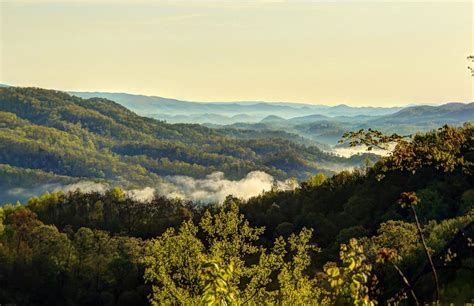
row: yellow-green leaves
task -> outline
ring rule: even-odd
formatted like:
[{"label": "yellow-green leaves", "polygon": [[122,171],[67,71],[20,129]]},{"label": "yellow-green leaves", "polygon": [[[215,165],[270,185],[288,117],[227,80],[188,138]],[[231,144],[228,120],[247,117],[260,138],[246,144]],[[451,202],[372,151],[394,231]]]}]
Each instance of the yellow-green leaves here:
[{"label": "yellow-green leaves", "polygon": [[223,266],[214,261],[205,261],[200,271],[200,275],[203,291],[201,295],[201,305],[238,305],[239,301],[237,289],[232,287],[229,282],[234,272],[233,264],[232,263],[226,266]]},{"label": "yellow-green leaves", "polygon": [[333,303],[339,301],[352,303],[356,305],[373,305],[376,303],[369,298],[369,280],[373,279],[372,272],[372,266],[367,259],[363,248],[356,239],[351,239],[349,243],[341,245],[340,258],[343,264],[339,267],[334,263],[329,263],[325,265],[324,270],[326,274],[326,279],[333,290],[331,293]]},{"label": "yellow-green leaves", "polygon": [[199,273],[203,259],[203,250],[204,246],[196,236],[198,228],[190,222],[184,222],[177,233],[174,229],[169,229],[160,237],[151,241],[147,248],[147,254],[143,260],[146,268],[144,277],[146,281],[152,284],[153,293],[149,300],[154,304],[181,303],[190,304],[197,303],[201,292],[200,279]]},{"label": "yellow-green leaves", "polygon": [[340,271],[338,267],[331,267],[326,270],[326,273],[330,276],[334,278],[340,275]]},{"label": "yellow-green leaves", "polygon": [[155,305],[168,304],[236,305],[245,304],[318,304],[328,300],[328,295],[323,288],[318,286],[318,280],[309,276],[307,270],[311,263],[310,252],[319,251],[317,247],[311,244],[312,230],[304,229],[298,234],[293,234],[286,240],[281,237],[276,239],[271,250],[255,244],[263,232],[263,228],[253,228],[240,214],[236,205],[221,208],[216,214],[205,213],[197,227],[190,221],[184,223],[178,231],[170,229],[161,236],[151,241],[147,249],[147,254],[143,260],[146,267],[145,280],[152,285],[153,292],[150,297],[150,302]]}]

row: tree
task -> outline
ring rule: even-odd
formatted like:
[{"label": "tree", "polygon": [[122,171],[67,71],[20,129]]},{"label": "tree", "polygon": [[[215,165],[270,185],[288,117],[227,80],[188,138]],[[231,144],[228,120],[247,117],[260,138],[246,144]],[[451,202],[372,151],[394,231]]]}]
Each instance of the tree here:
[{"label": "tree", "polygon": [[473,142],[474,127],[471,123],[466,122],[463,127],[451,127],[446,125],[440,128],[434,133],[430,133],[402,136],[395,134],[389,135],[385,135],[379,131],[371,129],[346,133],[340,141],[342,143],[349,142],[350,146],[366,145],[369,149],[375,147],[387,150],[389,144],[395,144],[395,147],[390,155],[381,159],[378,165],[382,172],[386,172],[390,170],[395,170],[406,171],[414,173],[419,169],[425,167],[432,167],[440,171],[447,172],[452,172],[458,168],[469,174],[473,169],[474,163],[467,158],[467,153],[472,151]]},{"label": "tree", "polygon": [[[227,208],[222,208],[213,215],[209,212],[204,213],[198,227],[190,221],[184,222],[178,230],[170,229],[158,238],[151,241],[147,248],[147,254],[143,260],[146,266],[145,280],[152,285],[153,293],[150,299],[151,304],[172,303],[192,304],[206,301],[212,304],[233,303],[262,303],[266,302],[285,303],[292,301],[315,302],[323,298],[322,290],[316,287],[316,280],[309,277],[306,273],[310,263],[310,252],[319,250],[309,243],[313,231],[303,229],[298,235],[292,234],[287,241],[281,237],[277,238],[270,250],[255,244],[263,232],[263,228],[254,228],[239,214],[237,205],[232,204]],[[278,283],[278,289],[271,289],[270,285],[274,282]]]}]

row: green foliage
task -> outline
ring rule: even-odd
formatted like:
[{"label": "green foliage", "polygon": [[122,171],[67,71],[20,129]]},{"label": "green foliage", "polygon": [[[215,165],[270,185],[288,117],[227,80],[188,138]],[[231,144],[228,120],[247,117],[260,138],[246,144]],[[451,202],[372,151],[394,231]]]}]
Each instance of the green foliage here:
[{"label": "green foliage", "polygon": [[[375,147],[386,149],[389,144],[396,144],[392,154],[384,158],[380,163],[380,169],[384,172],[391,170],[395,170],[408,171],[414,173],[419,169],[425,167],[433,167],[438,170],[446,172],[452,172],[458,168],[467,173],[472,173],[474,164],[472,160],[474,137],[474,127],[471,123],[466,122],[463,127],[456,128],[446,125],[440,128],[436,132],[424,133],[419,133],[414,136],[385,135],[379,131],[370,129],[367,132],[362,129],[356,132],[350,132],[343,135],[341,142],[349,142],[350,146],[364,145],[371,149]],[[405,138],[411,138],[406,141]],[[382,173],[379,177],[383,177]]]},{"label": "green foliage", "polygon": [[[112,101],[98,98],[82,99],[61,92],[36,88],[25,88],[9,87],[0,89],[0,163],[18,170],[5,172],[0,168],[0,191],[15,187],[38,188],[45,184],[60,183],[82,178],[93,180],[106,180],[113,185],[120,185],[126,187],[151,186],[163,176],[172,175],[186,175],[194,177],[202,177],[216,171],[221,171],[231,178],[242,178],[251,171],[262,170],[280,179],[285,179],[293,176],[303,179],[316,172],[333,173],[320,167],[324,163],[354,165],[362,161],[343,158],[328,154],[315,147],[296,143],[290,139],[278,138],[278,133],[267,138],[268,132],[263,131],[253,138],[238,138],[234,131],[212,129],[197,125],[181,124],[174,125],[148,118],[141,117]],[[25,177],[24,173],[33,174],[38,180],[17,180],[18,175]]]},{"label": "green foliage", "polygon": [[[198,227],[186,221],[177,232],[171,229],[158,238],[150,242],[144,262],[146,266],[145,275],[146,281],[152,284],[153,294],[150,298],[153,304],[173,303],[192,304],[201,302],[216,305],[247,302],[252,303],[287,303],[291,301],[302,303],[315,303],[322,298],[321,289],[316,286],[316,280],[308,277],[307,272],[311,262],[310,253],[319,249],[309,243],[313,231],[304,229],[298,235],[292,234],[286,242],[283,238],[277,238],[272,248],[268,249],[255,244],[263,232],[263,228],[252,228],[238,211],[237,205],[230,205],[229,209],[222,208],[213,215],[208,211],[204,214]],[[277,283],[276,289],[271,288]]]},{"label": "green foliage", "polygon": [[203,282],[202,287],[203,287],[203,291],[201,295],[201,305],[238,305],[237,292],[230,287],[229,282],[231,280],[234,269],[232,263],[226,267],[221,267],[216,263],[210,261],[204,264],[202,268],[200,277]]},{"label": "green foliage", "polygon": [[[229,197],[222,206],[199,206],[195,203],[156,196],[148,203],[129,198],[120,187],[103,193],[59,192],[31,198],[26,205],[5,205],[0,211],[0,303],[24,305],[77,305],[209,304],[214,305],[266,304],[297,305],[345,304],[371,305],[402,299],[410,287],[423,303],[434,301],[433,286],[426,254],[430,254],[439,275],[442,302],[463,303],[472,299],[474,223],[472,209],[473,126],[468,124],[461,128],[444,127],[440,130],[414,136],[411,140],[391,139],[398,141],[395,151],[372,167],[342,172],[331,177],[313,176],[299,188],[287,192],[273,190],[246,201]],[[8,179],[0,182],[1,191],[22,180],[27,185],[35,184],[35,180],[53,183],[58,180],[74,182],[78,174],[95,179],[138,184],[158,178],[157,174],[185,173],[199,176],[216,169],[223,169],[237,177],[256,167],[285,177],[294,172],[314,174],[317,159],[332,160],[314,148],[295,146],[292,142],[272,139],[244,140],[231,139],[220,132],[193,125],[171,125],[139,117],[109,101],[101,99],[84,100],[60,93],[35,89],[16,89],[5,91],[0,89],[1,104],[0,122],[1,158],[15,166],[1,165],[0,173]],[[377,133],[376,144],[380,145],[387,140]],[[396,203],[403,191],[402,202],[408,211]]]},{"label": "green foliage", "polygon": [[303,188],[313,188],[319,186],[321,186],[327,179],[327,178],[323,173],[319,173],[317,174],[312,176],[305,181],[302,185]]},{"label": "green foliage", "polygon": [[449,212],[451,208],[448,201],[443,201],[442,197],[435,188],[427,188],[423,189],[416,192],[422,204],[416,207],[416,211],[419,217],[421,223],[425,223],[430,220],[438,218],[444,219],[449,216]]},{"label": "green foliage", "polygon": [[363,248],[356,239],[351,239],[349,244],[341,244],[340,259],[343,265],[339,266],[333,263],[329,263],[324,266],[327,280],[333,290],[332,294],[335,301],[342,301],[357,305],[374,305],[377,303],[369,297],[369,291],[371,286],[375,280],[372,276],[372,266],[367,259]]},{"label": "green foliage", "polygon": [[192,304],[199,302],[201,291],[201,281],[199,274],[203,260],[203,252],[204,246],[200,240],[196,237],[197,227],[190,222],[186,222],[180,228],[178,232],[172,229],[165,232],[159,239],[155,239],[150,242],[147,247],[147,255],[143,261],[146,267],[144,276],[146,281],[152,284],[153,293],[150,298],[151,304],[170,303]]},{"label": "green foliage", "polygon": [[464,192],[461,197],[461,201],[460,210],[462,213],[466,213],[474,209],[474,189],[469,189]]},{"label": "green foliage", "polygon": [[182,221],[186,220],[199,213],[197,206],[193,203],[176,199],[170,199],[159,196],[154,197],[151,201],[143,202],[127,197],[122,189],[114,188],[102,194],[97,192],[86,194],[78,191],[66,193],[61,192],[47,193],[40,197],[33,197],[27,202],[26,206],[38,215],[41,220],[47,224],[53,224],[62,230],[69,228],[76,230],[82,227],[104,230],[115,234],[124,233],[128,235],[145,238],[153,237],[162,234],[166,229],[180,225]]},{"label": "green foliage", "polygon": [[395,221],[391,220],[381,224],[376,234],[371,238],[373,245],[373,250],[377,250],[385,248],[396,250],[399,255],[403,257],[408,257],[415,249],[420,247],[419,242],[419,238],[416,231],[416,227],[414,224],[402,221]]},{"label": "green foliage", "polygon": [[328,293],[324,288],[319,286],[319,280],[308,276],[306,272],[311,263],[311,259],[310,254],[320,250],[310,243],[312,235],[312,230],[304,229],[297,235],[294,234],[289,237],[288,242],[290,249],[294,254],[292,260],[283,263],[281,271],[278,275],[278,279],[280,286],[280,297],[278,301],[284,304],[289,304],[293,303],[298,305],[311,304],[327,303],[330,298]]},{"label": "green foliage", "polygon": [[467,173],[471,173],[474,163],[468,158],[472,158],[474,137],[474,126],[467,122],[463,127],[459,128],[444,126],[433,133],[418,134],[414,136],[411,142],[400,141],[392,155],[388,157],[386,162],[389,167],[413,172],[422,167],[430,166],[445,172],[451,172],[458,168]]},{"label": "green foliage", "polygon": [[378,148],[384,150],[389,150],[388,145],[395,143],[401,142],[405,138],[412,137],[410,136],[401,136],[395,133],[390,135],[386,135],[379,131],[370,128],[366,131],[365,129],[361,129],[357,131],[344,133],[339,143],[343,143],[348,142],[351,147],[360,146],[367,146],[367,148],[370,152],[373,148]]},{"label": "green foliage", "polygon": [[145,303],[148,290],[143,284],[141,266],[138,261],[144,250],[143,242],[139,239],[123,236],[111,236],[106,232],[82,227],[76,231],[68,230],[61,233],[55,225],[44,225],[30,209],[20,206],[7,206],[2,209],[4,231],[0,235],[0,303],[5,304],[11,303],[21,305],[84,305],[105,303],[105,298],[113,303],[126,299],[133,305]]},{"label": "green foliage", "polygon": [[[380,275],[384,294],[380,300],[387,300],[404,285],[392,280],[388,259],[374,268],[376,256],[381,249],[397,250],[397,266],[406,271],[417,271],[423,263],[422,250],[413,224],[400,221],[389,221],[382,224],[373,238],[362,238],[363,243],[352,240],[341,246],[340,259],[342,264],[329,263],[324,266],[324,273],[316,272],[322,267],[316,261],[319,249],[312,242],[312,230],[303,229],[299,234],[290,234],[287,240],[278,236],[271,245],[265,242],[262,227],[253,227],[239,212],[239,206],[249,205],[229,197],[224,207],[202,213],[198,209],[192,213],[201,216],[197,226],[189,219],[177,229],[169,228],[159,237],[148,242],[145,252],[142,240],[123,236],[114,236],[93,227],[105,228],[109,223],[152,222],[153,218],[142,220],[141,217],[127,221],[144,203],[126,206],[129,213],[116,220],[110,219],[110,213],[125,203],[132,203],[119,188],[106,194],[54,193],[30,200],[28,206],[5,206],[2,210],[5,229],[0,237],[1,276],[9,279],[11,284],[0,291],[0,301],[14,301],[20,304],[30,304],[37,300],[66,303],[85,304],[95,302],[143,304],[146,294],[155,304],[263,304],[307,304],[354,303],[368,305],[375,302],[372,287],[376,284],[374,274]],[[434,252],[443,249],[455,234],[472,222],[472,213],[438,223],[429,222],[423,230],[427,236],[427,243]],[[468,264],[469,254],[462,244],[450,247],[450,251],[434,258],[435,264]],[[452,279],[443,279],[452,298],[456,281],[470,277],[462,273]],[[60,214],[78,203],[88,207],[84,212]],[[51,220],[53,224],[62,222],[62,233],[53,225],[45,225],[38,220],[33,210],[44,220]],[[340,236],[360,235],[365,229],[355,227]],[[29,290],[27,295],[14,290],[20,281]],[[67,226],[71,221],[87,224],[93,228]],[[36,282],[26,280],[24,275],[40,275]],[[28,269],[28,273],[18,274],[18,266]],[[44,292],[60,292],[60,295],[45,295]],[[426,286],[416,290],[422,293],[430,288]],[[143,284],[142,274],[151,288]],[[469,296],[463,288],[464,300]],[[424,293],[422,297],[429,301],[428,295]],[[83,215],[82,221],[73,219]]]}]

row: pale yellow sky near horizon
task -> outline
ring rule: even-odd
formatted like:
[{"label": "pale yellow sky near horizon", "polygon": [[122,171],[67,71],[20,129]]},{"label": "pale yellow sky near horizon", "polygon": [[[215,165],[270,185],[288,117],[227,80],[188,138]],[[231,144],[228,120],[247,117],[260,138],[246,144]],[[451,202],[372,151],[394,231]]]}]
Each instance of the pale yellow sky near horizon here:
[{"label": "pale yellow sky near horizon", "polygon": [[473,2],[445,1],[318,1],[266,0],[244,1],[98,0],[0,0],[0,83],[21,86],[34,86],[64,90],[126,92],[196,101],[283,101],[333,105],[342,103],[354,105],[393,106],[415,103],[440,103],[452,101],[473,101],[473,81],[468,70],[466,57],[473,52]]}]

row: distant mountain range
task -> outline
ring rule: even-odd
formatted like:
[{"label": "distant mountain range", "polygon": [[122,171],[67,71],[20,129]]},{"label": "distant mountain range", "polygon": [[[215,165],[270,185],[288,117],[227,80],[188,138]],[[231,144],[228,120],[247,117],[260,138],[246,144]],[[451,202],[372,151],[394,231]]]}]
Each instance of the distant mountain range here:
[{"label": "distant mountain range", "polygon": [[72,92],[71,94],[84,98],[99,97],[105,98],[115,101],[139,114],[172,123],[196,123],[219,129],[228,128],[264,131],[283,131],[295,134],[320,144],[335,146],[344,132],[356,129],[372,127],[387,133],[414,134],[418,131],[428,131],[445,124],[460,125],[466,121],[473,121],[474,115],[474,103],[448,103],[440,106],[424,105],[418,105],[403,107],[354,107],[342,104],[337,106],[315,105],[300,103],[248,101],[244,102],[218,102],[212,103],[192,102],[166,98],[122,93],[90,92]]},{"label": "distant mountain range", "polygon": [[342,104],[337,106],[317,105],[301,103],[251,101],[233,102],[200,102],[186,101],[155,96],[150,96],[122,93],[98,92],[68,92],[71,94],[85,99],[95,97],[104,98],[114,101],[140,115],[172,123],[198,123],[212,128],[223,129],[236,129],[277,131],[292,133],[320,144],[335,145],[342,134],[349,130],[371,127],[379,129],[385,132],[393,132],[407,134],[434,129],[444,124],[459,125],[466,121],[473,121],[474,115],[474,103],[448,103],[440,106],[430,105],[418,105],[403,107],[354,107]]},{"label": "distant mountain range", "polygon": [[[268,120],[275,116],[284,119],[291,119],[297,117],[306,117],[314,115],[316,120],[325,119],[319,115],[331,118],[338,117],[336,121],[358,121],[377,116],[382,116],[394,114],[404,109],[412,109],[414,116],[416,112],[432,112],[436,116],[436,106],[418,105],[403,107],[372,107],[368,106],[358,107],[349,106],[344,104],[333,106],[303,103],[281,102],[248,101],[226,102],[205,102],[187,101],[169,98],[123,93],[99,92],[85,92],[71,91],[70,94],[83,98],[90,98],[94,97],[105,98],[116,102],[140,115],[168,121],[170,123],[228,124],[239,123],[253,123],[262,122],[262,119]],[[0,87],[9,87],[1,83]],[[450,103],[447,105],[456,105],[456,103]],[[465,104],[457,103],[461,107]],[[404,117],[404,112],[399,115]]]},{"label": "distant mountain range", "polygon": [[380,116],[363,115],[351,116],[339,116],[331,117],[319,114],[297,117],[286,119],[276,116],[270,115],[261,120],[260,123],[280,123],[301,124],[310,123],[327,120],[332,120],[340,122],[356,122],[360,123],[365,122],[379,124],[383,122],[385,124],[392,123],[397,124],[404,123],[417,124],[412,121],[420,121],[424,122],[431,121],[442,124],[453,123],[458,123],[459,121],[474,120],[474,102],[470,103],[449,103],[438,106],[415,106],[404,108],[394,113]]},{"label": "distant mountain range", "polygon": [[269,115],[279,116],[286,119],[313,114],[318,114],[331,117],[338,116],[349,116],[368,115],[375,116],[391,114],[403,109],[400,107],[353,107],[343,104],[335,106],[317,105],[299,103],[277,102],[248,101],[238,102],[213,102],[209,103],[185,101],[153,96],[136,95],[124,93],[90,92],[69,92],[72,94],[84,98],[99,97],[113,100],[139,114],[174,123],[206,123],[229,124],[240,122],[257,122]]},{"label": "distant mountain range", "polygon": [[[342,104],[336,106],[316,105],[301,103],[251,101],[235,102],[216,102],[208,103],[188,101],[152,96],[139,95],[124,93],[92,92],[69,92],[72,94],[84,98],[99,97],[112,100],[141,115],[151,117],[171,123],[192,123],[205,124],[209,126],[222,125],[233,125],[250,128],[249,124],[257,124],[259,128],[265,127],[260,124],[269,125],[271,128],[313,123],[324,121],[335,121],[341,123],[345,128],[348,124],[381,126],[386,127],[393,125],[412,125],[420,127],[424,130],[446,123],[456,124],[474,118],[472,103],[468,104],[462,103],[450,103],[439,106],[417,105],[405,107],[354,107]],[[401,130],[413,130],[408,127]]]},{"label": "distant mountain range", "polygon": [[279,130],[296,134],[302,137],[310,139],[317,142],[329,145],[336,145],[342,134],[345,132],[362,128],[375,128],[387,133],[413,134],[419,131],[426,131],[434,129],[442,125],[447,124],[458,126],[467,121],[473,122],[474,118],[474,103],[450,103],[438,106],[418,106],[408,107],[391,114],[377,116],[369,115],[345,116],[337,116],[331,117],[319,114],[315,114],[287,119],[274,115],[270,115],[255,123],[236,123],[225,126],[207,125],[216,128],[222,127],[252,130]]}]

